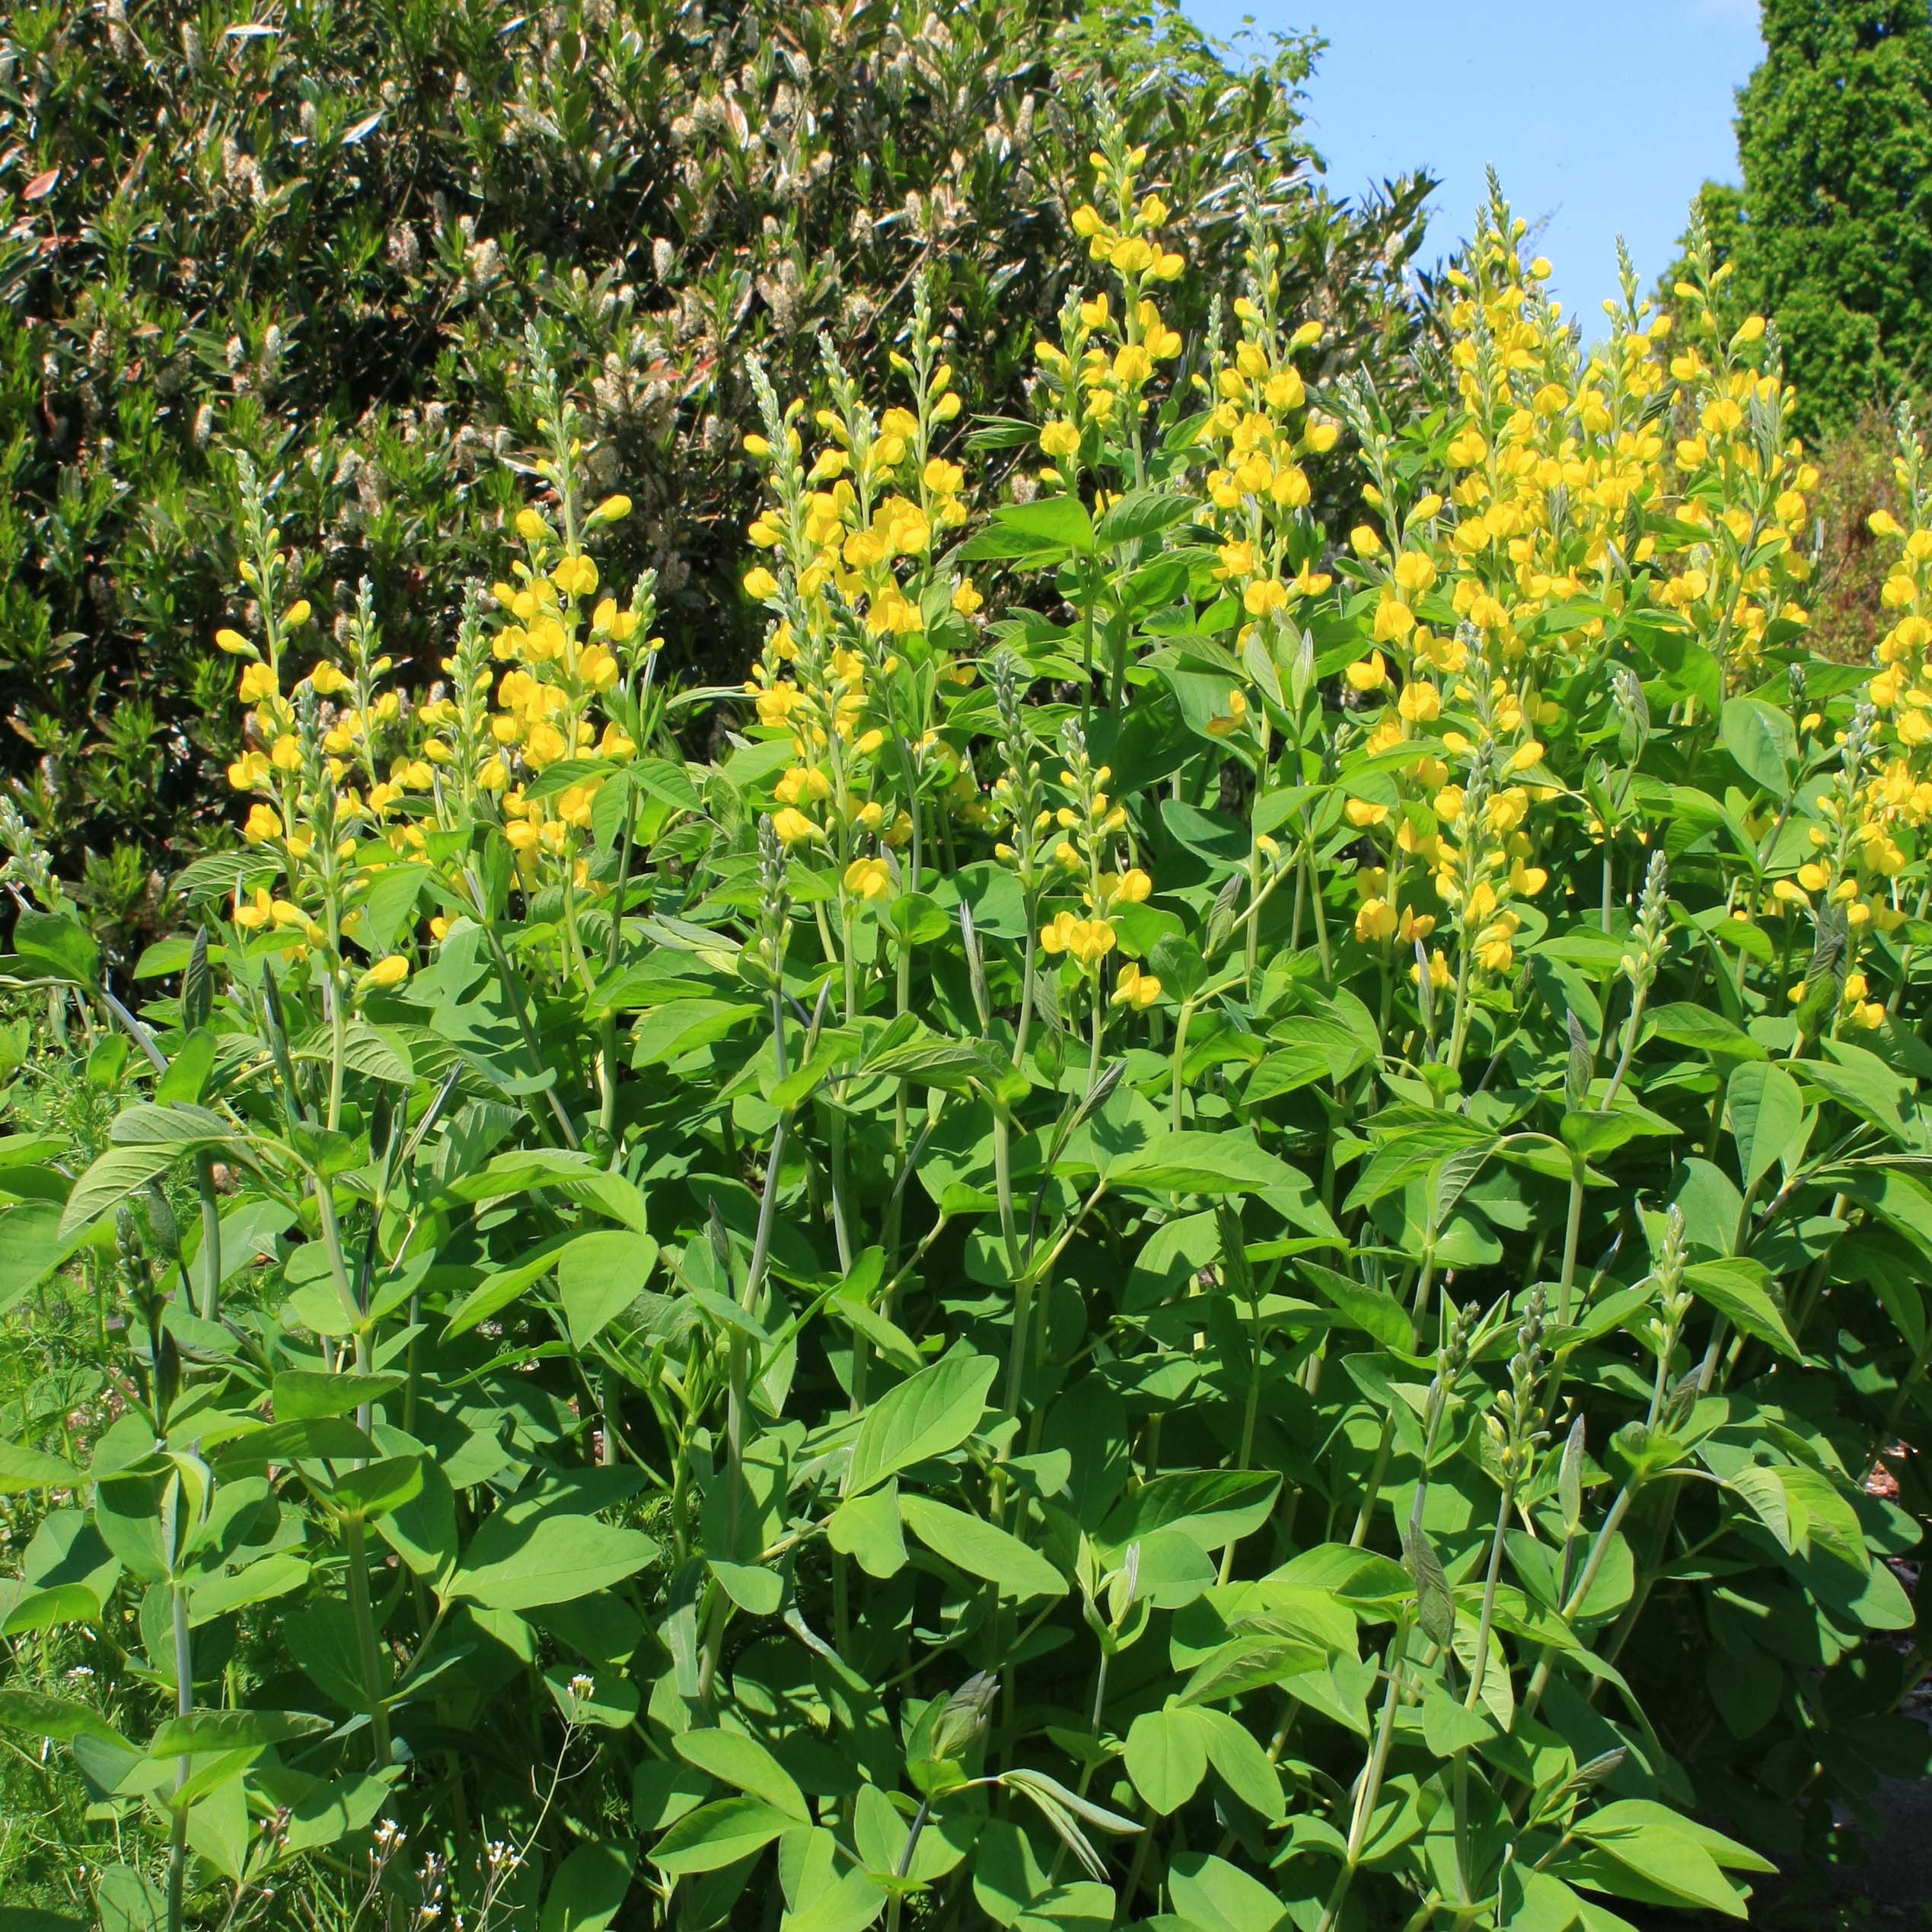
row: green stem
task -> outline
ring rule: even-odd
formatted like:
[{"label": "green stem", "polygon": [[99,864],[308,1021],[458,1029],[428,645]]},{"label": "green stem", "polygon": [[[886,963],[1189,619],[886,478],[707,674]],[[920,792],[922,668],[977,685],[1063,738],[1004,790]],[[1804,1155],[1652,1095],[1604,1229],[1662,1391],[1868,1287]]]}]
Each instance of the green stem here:
[{"label": "green stem", "polygon": [[375,1740],[377,1769],[386,1768],[392,1761],[388,1718],[381,1679],[380,1653],[368,1586],[367,1540],[365,1522],[360,1511],[352,1511],[343,1518],[349,1601],[355,1631],[363,1690]]}]

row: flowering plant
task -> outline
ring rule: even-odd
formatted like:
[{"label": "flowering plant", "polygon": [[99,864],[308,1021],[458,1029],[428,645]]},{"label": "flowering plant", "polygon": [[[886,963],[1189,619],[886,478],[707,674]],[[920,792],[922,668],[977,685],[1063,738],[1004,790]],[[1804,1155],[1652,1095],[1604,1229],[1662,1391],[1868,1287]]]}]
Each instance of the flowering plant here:
[{"label": "flowering plant", "polygon": [[[15,1251],[117,1270],[135,1338],[125,1412],[78,1462],[26,1443],[5,1449],[9,1483],[56,1494],[11,1587],[9,1629],[98,1631],[120,1701],[0,1688],[0,1720],[64,1744],[107,1816],[157,1828],[156,1909],[172,1927],[287,1870],[350,1873],[378,1819],[442,1861],[412,1876],[383,1841],[375,1892],[410,1923],[467,1908],[551,1925],[952,1922],[1616,1928],[1621,1903],[1742,1912],[1765,1855],[1911,1749],[1890,1716],[1924,1661],[1891,1560],[1921,1538],[1932,1212],[1921,1028],[1932,795],[1932,476],[1907,425],[1888,630],[1867,674],[1805,652],[1806,464],[1768,330],[1717,330],[1705,253],[1660,315],[1626,290],[1586,353],[1499,197],[1458,271],[1440,406],[1395,420],[1372,386],[1312,380],[1319,326],[1281,311],[1279,248],[1256,221],[1245,295],[1196,341],[1162,308],[1187,266],[1124,138],[1109,137],[1077,222],[1096,279],[1037,349],[1036,420],[967,423],[940,315],[919,292],[882,410],[825,349],[822,408],[758,387],[767,502],[751,529],[766,642],[710,756],[687,756],[653,667],[650,580],[621,602],[600,585],[578,423],[550,378],[518,563],[467,611],[438,689],[404,700],[365,604],[330,652],[280,596],[271,499],[251,497],[244,659],[246,847],[193,872],[208,923],[148,956],[154,997],[129,1012],[30,856],[12,974],[135,1041],[139,1092],[78,1181],[29,1137],[8,1142]],[[1306,463],[1349,435],[1371,480],[1345,537],[1316,521]],[[576,1782],[560,1812],[525,1774],[554,1756]]]}]

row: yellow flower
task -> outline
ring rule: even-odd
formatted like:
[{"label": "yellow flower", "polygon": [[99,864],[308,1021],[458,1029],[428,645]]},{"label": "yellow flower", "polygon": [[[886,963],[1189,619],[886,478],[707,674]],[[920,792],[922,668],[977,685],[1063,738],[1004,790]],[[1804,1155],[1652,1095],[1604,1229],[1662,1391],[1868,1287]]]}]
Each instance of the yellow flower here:
[{"label": "yellow flower", "polygon": [[1412,723],[1430,723],[1439,716],[1441,707],[1440,695],[1435,687],[1424,681],[1415,680],[1404,685],[1400,696],[1398,706],[1401,716]]},{"label": "yellow flower", "polygon": [[518,512],[515,520],[515,525],[518,534],[528,542],[534,544],[548,538],[553,534],[545,519],[534,509],[526,507]]},{"label": "yellow flower", "polygon": [[1284,609],[1290,600],[1286,588],[1279,580],[1260,579],[1247,585],[1243,594],[1243,606],[1248,614],[1258,619],[1270,616]]},{"label": "yellow flower", "polygon": [[391,954],[375,963],[361,977],[358,984],[358,991],[386,990],[400,984],[409,976],[410,968],[408,960],[400,954]]},{"label": "yellow flower", "polygon": [[762,601],[773,597],[778,588],[777,581],[770,571],[761,566],[756,566],[747,572],[742,581],[746,594],[755,600]]},{"label": "yellow flower", "polygon": [[1360,693],[1369,693],[1381,688],[1389,681],[1387,665],[1380,652],[1372,652],[1369,658],[1348,666],[1344,674],[1350,687]]},{"label": "yellow flower", "polygon": [[877,901],[889,896],[892,888],[891,870],[885,859],[878,857],[862,857],[853,860],[844,872],[843,883],[846,892],[866,901]]},{"label": "yellow flower", "polygon": [[1044,454],[1057,462],[1077,456],[1081,442],[1079,430],[1070,419],[1057,419],[1048,422],[1040,432],[1039,443]]},{"label": "yellow flower", "polygon": [[239,897],[233,915],[234,923],[243,930],[256,931],[268,923],[272,916],[271,896],[265,888],[257,888],[250,901],[243,902]]},{"label": "yellow flower", "polygon": [[1398,915],[1396,908],[1384,898],[1372,897],[1365,901],[1357,912],[1354,929],[1356,939],[1366,944],[1386,942],[1398,930]]},{"label": "yellow flower", "polygon": [[298,599],[288,609],[284,619],[285,626],[291,630],[300,628],[308,622],[312,614],[311,603],[306,599]]},{"label": "yellow flower", "polygon": [[789,846],[815,840],[823,836],[814,822],[794,807],[786,807],[773,816],[773,829],[781,841]]},{"label": "yellow flower", "polygon": [[1103,919],[1085,920],[1063,910],[1041,932],[1040,942],[1042,950],[1052,956],[1067,953],[1084,968],[1093,968],[1117,942],[1112,923]]},{"label": "yellow flower", "polygon": [[260,843],[280,837],[284,831],[279,815],[271,807],[261,802],[252,806],[243,828],[244,840],[251,844]]},{"label": "yellow flower", "polygon": [[971,615],[982,607],[984,601],[981,594],[969,580],[962,579],[955,590],[952,600],[952,609],[963,615]]},{"label": "yellow flower", "polygon": [[630,515],[633,506],[631,500],[627,496],[620,493],[607,497],[592,514],[591,521],[609,524],[623,520]]},{"label": "yellow flower", "polygon": [[1158,977],[1143,972],[1136,963],[1130,961],[1122,964],[1110,1004],[1127,1006],[1134,1010],[1144,1010],[1155,1003],[1161,997],[1162,985]]}]

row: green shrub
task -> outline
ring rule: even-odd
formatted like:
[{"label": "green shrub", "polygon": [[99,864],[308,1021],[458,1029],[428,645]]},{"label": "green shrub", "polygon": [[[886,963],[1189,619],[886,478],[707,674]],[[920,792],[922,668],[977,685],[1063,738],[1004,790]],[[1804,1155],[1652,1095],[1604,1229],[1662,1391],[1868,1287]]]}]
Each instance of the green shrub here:
[{"label": "green shrub", "polygon": [[1298,104],[1311,47],[1297,41],[1241,71],[1165,6],[1008,0],[936,6],[588,0],[521,8],[505,0],[397,0],[350,8],[294,3],[263,19],[175,0],[29,0],[0,24],[0,683],[18,799],[117,945],[158,926],[165,875],[226,833],[215,805],[234,743],[212,630],[231,617],[238,453],[273,477],[296,570],[328,622],[370,579],[396,652],[426,676],[448,646],[445,624],[464,576],[483,568],[511,485],[499,456],[528,440],[524,329],[582,381],[598,464],[624,477],[639,506],[617,556],[658,569],[665,635],[684,669],[736,678],[757,641],[734,580],[754,479],[739,453],[748,355],[762,352],[789,387],[813,379],[821,328],[868,375],[882,374],[911,275],[936,264],[950,352],[982,409],[1019,414],[1033,335],[1050,327],[1066,288],[1065,198],[1105,113],[1121,116],[1203,267],[1186,321],[1235,284],[1241,196],[1255,193],[1290,238],[1296,297],[1333,323],[1334,362],[1392,371],[1405,327],[1399,283],[1425,183],[1402,182],[1363,212],[1337,206],[1313,183]]},{"label": "green shrub", "polygon": [[[768,620],[757,671],[701,760],[671,728],[717,697],[665,683],[651,577],[603,581],[632,502],[608,496],[586,421],[537,361],[515,546],[422,702],[407,707],[372,609],[318,636],[268,490],[244,470],[236,547],[255,614],[219,641],[244,673],[245,850],[197,861],[182,885],[202,923],[151,951],[137,1017],[20,823],[0,824],[24,891],[7,976],[126,1068],[106,1148],[29,1114],[0,1149],[8,1295],[78,1266],[124,1318],[114,1418],[64,1433],[30,1409],[0,1455],[24,1548],[0,1607],[16,1650],[0,1719],[87,1794],[100,1873],[79,1908],[112,1924],[265,1923],[295,1892],[311,1924],[1011,1926],[1615,1927],[1658,1905],[1742,1914],[1751,1879],[1892,1771],[1923,1771],[1925,1738],[1895,1710],[1924,1666],[1892,1561],[1921,1545],[1932,1224],[1924,1102],[1932,473],[1908,443],[1874,675],[1808,653],[1797,538],[1815,486],[1761,322],[1717,329],[1702,257],[1675,329],[1634,304],[1583,357],[1499,206],[1449,283],[1452,398],[1393,416],[1366,384],[1311,388],[1322,331],[1284,306],[1280,245],[1256,222],[1246,295],[1206,340],[1173,327],[1192,269],[1115,132],[1075,223],[1096,281],[1039,347],[1033,420],[967,426],[926,285],[888,384],[870,393],[833,360],[817,414],[754,371],[766,494],[743,589]],[[1308,470],[1349,424],[1372,480],[1345,543],[1318,519]]]}]

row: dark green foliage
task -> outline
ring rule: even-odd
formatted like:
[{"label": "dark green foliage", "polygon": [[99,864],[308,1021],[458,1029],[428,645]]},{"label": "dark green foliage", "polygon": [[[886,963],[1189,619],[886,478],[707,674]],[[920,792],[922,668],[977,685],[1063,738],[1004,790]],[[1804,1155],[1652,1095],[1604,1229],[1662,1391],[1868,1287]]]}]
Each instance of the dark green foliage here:
[{"label": "dark green foliage", "polygon": [[1720,258],[1734,263],[1736,314],[1760,311],[1774,320],[1785,343],[1787,368],[1802,397],[1802,426],[1811,430],[1844,426],[1863,406],[1887,404],[1901,388],[1923,384],[1932,371],[1932,13],[1922,0],[1764,0],[1761,22],[1768,55],[1739,93],[1737,127],[1743,190],[1707,183],[1699,202]]},{"label": "dark green foliage", "polygon": [[1329,321],[1334,365],[1391,365],[1407,324],[1398,284],[1425,183],[1404,182],[1360,212],[1312,187],[1298,104],[1314,43],[1294,40],[1244,72],[1164,6],[999,0],[937,7],[588,0],[524,9],[502,0],[295,0],[249,26],[177,0],[49,1],[12,10],[0,36],[0,693],[13,726],[5,763],[26,810],[107,926],[148,926],[167,872],[222,833],[231,671],[211,646],[233,571],[235,451],[273,476],[301,583],[326,620],[366,574],[397,656],[433,677],[466,575],[515,486],[498,454],[531,434],[510,400],[528,327],[582,382],[609,470],[638,500],[617,566],[657,566],[674,663],[735,680],[754,626],[734,584],[753,480],[738,449],[754,348],[791,391],[814,381],[821,328],[869,371],[882,361],[913,269],[938,260],[948,350],[983,407],[1016,414],[1034,333],[1050,321],[1070,285],[1068,202],[1093,140],[1097,96],[1153,151],[1143,174],[1174,203],[1197,274],[1182,327],[1232,283],[1247,180],[1288,238],[1289,304]]}]

